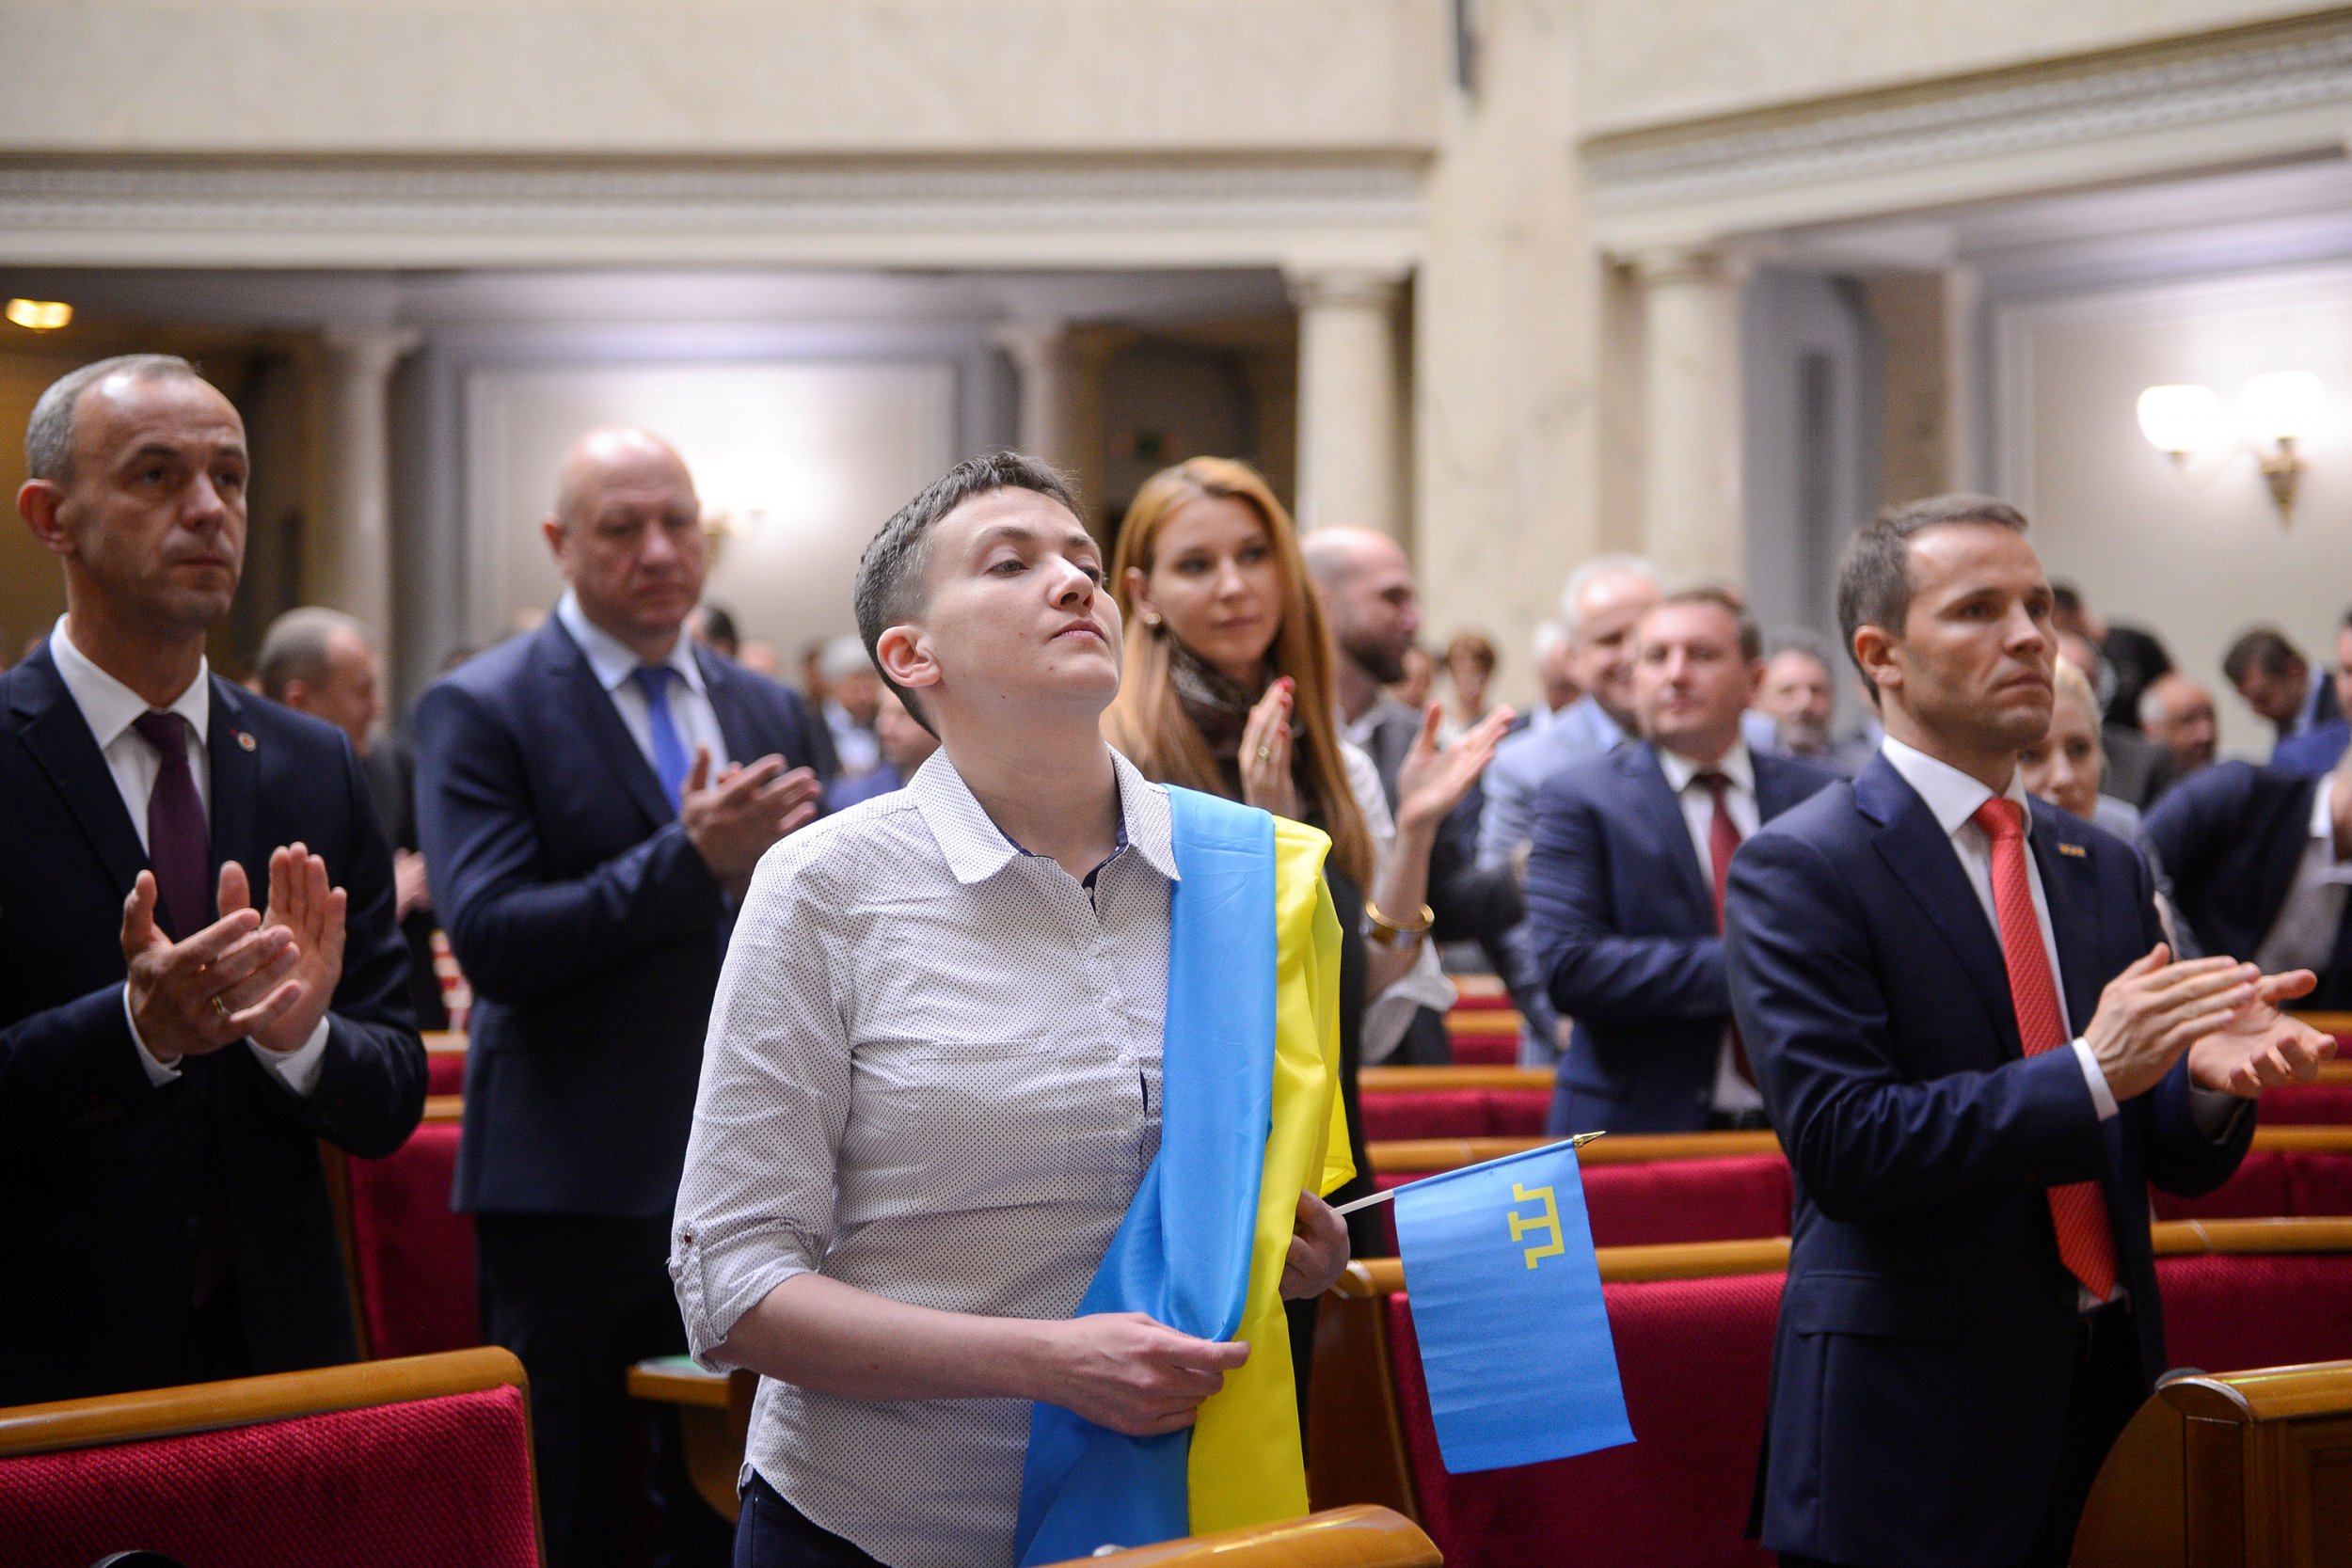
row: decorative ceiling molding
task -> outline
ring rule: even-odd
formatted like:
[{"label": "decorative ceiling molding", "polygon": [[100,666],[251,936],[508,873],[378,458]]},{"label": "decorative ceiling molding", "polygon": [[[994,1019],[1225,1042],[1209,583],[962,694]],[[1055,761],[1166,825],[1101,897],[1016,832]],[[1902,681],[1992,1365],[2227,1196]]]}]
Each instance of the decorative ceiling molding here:
[{"label": "decorative ceiling molding", "polygon": [[1021,254],[1025,236],[1038,236],[1041,263],[1067,261],[1071,235],[1310,233],[1417,235],[1423,219],[1424,156],[1386,154],[1344,157],[803,162],[691,160],[143,158],[139,157],[0,157],[0,261],[66,262],[77,245],[118,261],[125,241],[157,250],[192,243],[205,256],[270,254],[267,264],[353,263],[375,237],[386,264],[414,264],[438,248],[455,264],[491,253],[502,261],[532,254],[576,264],[675,250],[680,262],[709,260],[713,241],[733,260],[769,250],[796,261],[837,241],[847,262],[864,259],[864,243],[938,242],[934,264],[954,265],[956,240],[975,238],[1007,256]]},{"label": "decorative ceiling molding", "polygon": [[1794,196],[1810,188],[1869,185],[1883,201],[1891,177],[1918,176],[1911,184],[1925,203],[1940,197],[1975,198],[1978,189],[1941,190],[1933,170],[2048,154],[2054,180],[2079,183],[2091,170],[2079,152],[2088,144],[2164,137],[2247,121],[2280,120],[2275,148],[2242,137],[2215,138],[2213,157],[2226,159],[2329,146],[2313,123],[2331,125],[2337,148],[2352,126],[2352,12],[2339,12],[1781,108],[1595,137],[1581,147],[1594,212],[1605,232],[1642,233],[1661,227],[1645,216],[1718,209],[1728,222],[1756,227],[1780,198],[1794,222],[1813,204]]}]

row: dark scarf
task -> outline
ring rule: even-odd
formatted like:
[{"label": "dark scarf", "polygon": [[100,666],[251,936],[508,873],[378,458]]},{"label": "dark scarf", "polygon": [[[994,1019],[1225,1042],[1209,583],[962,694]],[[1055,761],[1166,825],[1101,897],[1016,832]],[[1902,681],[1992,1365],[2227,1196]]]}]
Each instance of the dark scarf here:
[{"label": "dark scarf", "polygon": [[[1168,635],[1170,679],[1182,705],[1203,738],[1221,773],[1230,798],[1240,800],[1240,750],[1250,709],[1263,697],[1263,686],[1254,692],[1194,654],[1180,640]],[[1305,728],[1295,708],[1291,723],[1293,779],[1302,811],[1312,820],[1320,816],[1320,800],[1312,784],[1312,771],[1304,743]]]}]

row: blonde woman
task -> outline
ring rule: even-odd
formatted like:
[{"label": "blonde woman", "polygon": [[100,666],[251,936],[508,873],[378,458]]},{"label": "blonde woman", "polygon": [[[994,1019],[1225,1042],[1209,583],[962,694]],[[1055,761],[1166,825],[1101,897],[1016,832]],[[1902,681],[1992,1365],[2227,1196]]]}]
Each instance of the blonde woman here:
[{"label": "blonde woman", "polygon": [[[1151,779],[1219,794],[1323,829],[1333,841],[1327,873],[1347,941],[1342,973],[1343,1085],[1359,1170],[1364,1170],[1354,1067],[1392,1051],[1418,1006],[1447,1006],[1454,997],[1427,941],[1427,864],[1438,824],[1479,777],[1511,716],[1506,709],[1487,716],[1450,747],[1437,747],[1435,705],[1399,773],[1397,812],[1392,821],[1373,763],[1337,735],[1330,639],[1288,514],[1255,470],[1231,459],[1197,458],[1156,474],[1139,489],[1123,520],[1111,578],[1126,618],[1124,681],[1104,722],[1105,736]],[[1359,1250],[1377,1233],[1359,1227]]]}]

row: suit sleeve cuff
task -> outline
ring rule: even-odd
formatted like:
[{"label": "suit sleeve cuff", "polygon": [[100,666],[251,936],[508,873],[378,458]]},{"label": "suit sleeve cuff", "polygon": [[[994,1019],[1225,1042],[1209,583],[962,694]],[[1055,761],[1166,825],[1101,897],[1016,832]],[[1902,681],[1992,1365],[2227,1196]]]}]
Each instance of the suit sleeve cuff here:
[{"label": "suit sleeve cuff", "polygon": [[2235,1096],[2192,1085],[2188,1088],[2188,1108],[2191,1118],[2201,1134],[2217,1143],[2224,1141],[2234,1132],[2237,1118],[2253,1105],[2253,1101]]},{"label": "suit sleeve cuff", "polygon": [[127,1027],[141,1068],[151,1086],[159,1086],[181,1077],[178,1056],[168,1063],[161,1061],[150,1052],[140,1034],[132,1009],[126,982],[123,988],[123,1006]]},{"label": "suit sleeve cuff", "polygon": [[2101,1121],[2108,1120],[2120,1114],[2120,1107],[2087,1040],[2077,1037],[2072,1044]]},{"label": "suit sleeve cuff", "polygon": [[330,1033],[330,1020],[323,1016],[301,1046],[290,1053],[279,1053],[267,1050],[249,1038],[246,1042],[255,1054],[297,1099],[307,1099],[316,1087],[323,1071],[324,1058]]}]

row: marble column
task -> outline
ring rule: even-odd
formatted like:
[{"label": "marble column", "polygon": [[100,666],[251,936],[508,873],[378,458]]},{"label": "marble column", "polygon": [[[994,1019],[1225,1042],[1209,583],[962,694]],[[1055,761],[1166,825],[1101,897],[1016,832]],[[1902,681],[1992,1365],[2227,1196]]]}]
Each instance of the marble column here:
[{"label": "marble column", "polygon": [[308,599],[352,614],[367,627],[389,669],[393,667],[395,623],[392,607],[393,558],[390,523],[389,387],[396,365],[421,341],[415,331],[381,326],[338,326],[325,331],[326,517],[311,536],[311,563],[306,573]]},{"label": "marble column", "polygon": [[1020,450],[1069,470],[1074,466],[1074,368],[1070,330],[1062,321],[1031,319],[1004,322],[994,329],[991,340],[1014,361],[1019,387],[1017,438]]},{"label": "marble column", "polygon": [[1745,530],[1741,498],[1741,368],[1740,308],[1743,267],[1712,249],[1679,249],[1644,254],[1634,259],[1642,297],[1644,372],[1643,547],[1670,585],[1702,581],[1738,585],[1746,578]]},{"label": "marble column", "polygon": [[1402,538],[1405,527],[1396,313],[1402,279],[1393,275],[1359,268],[1295,272],[1291,278],[1291,294],[1299,313],[1296,486],[1299,522],[1304,529],[1327,524],[1371,528]]}]

